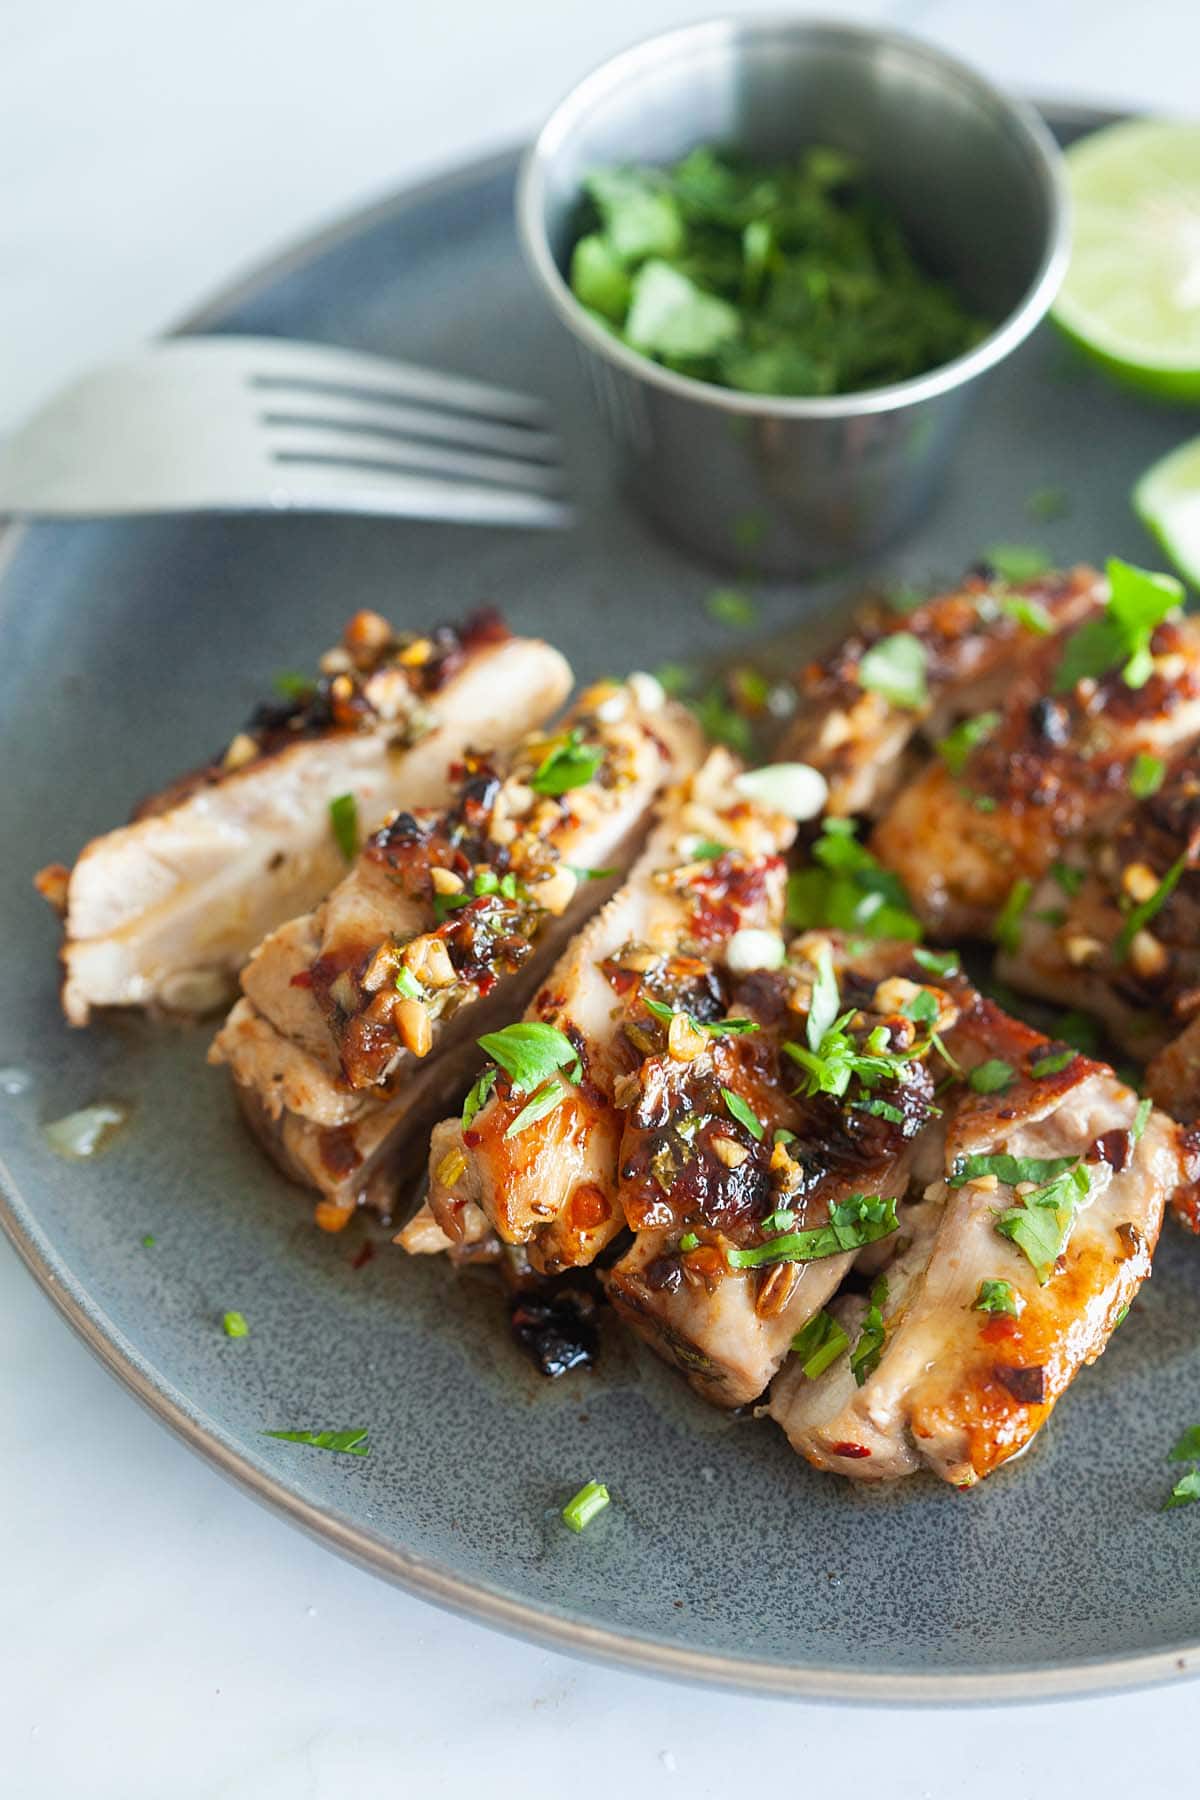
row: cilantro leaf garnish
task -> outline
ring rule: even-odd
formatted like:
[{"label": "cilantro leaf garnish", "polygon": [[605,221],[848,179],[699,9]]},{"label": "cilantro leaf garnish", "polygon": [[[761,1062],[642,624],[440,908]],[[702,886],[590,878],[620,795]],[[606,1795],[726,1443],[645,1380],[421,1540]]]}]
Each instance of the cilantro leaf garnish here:
[{"label": "cilantro leaf garnish", "polygon": [[1185,1430],[1168,1453],[1167,1458],[1169,1462],[1200,1460],[1200,1425],[1192,1425]]},{"label": "cilantro leaf garnish", "polygon": [[1114,945],[1114,958],[1119,962],[1125,959],[1136,935],[1157,915],[1171,895],[1188,866],[1191,852],[1186,848],[1171,866],[1152,895],[1128,913]]},{"label": "cilantro leaf garnish", "polygon": [[1168,1497],[1163,1504],[1163,1510],[1168,1510],[1200,1501],[1200,1468],[1194,1467],[1174,1484]]},{"label": "cilantro leaf garnish", "polygon": [[996,919],[993,928],[993,938],[1001,948],[1011,953],[1016,951],[1020,938],[1021,923],[1033,892],[1033,882],[1022,876],[1014,882]]},{"label": "cilantro leaf garnish", "polygon": [[1072,898],[1078,894],[1086,879],[1086,872],[1056,860],[1051,866],[1050,873],[1056,883],[1068,897]]},{"label": "cilantro leaf garnish", "polygon": [[1003,582],[1015,584],[1032,580],[1044,573],[1051,567],[1051,559],[1045,551],[1035,546],[998,543],[989,546],[982,552],[982,559]]},{"label": "cilantro leaf garnish", "polygon": [[880,1117],[895,1125],[904,1125],[905,1115],[901,1109],[880,1097],[871,1096],[852,1102],[854,1110]]},{"label": "cilantro leaf garnish", "polygon": [[570,1039],[557,1028],[538,1021],[518,1021],[477,1040],[480,1047],[508,1076],[515,1093],[525,1094],[540,1086],[559,1069],[572,1065],[578,1066],[578,1054]]},{"label": "cilantro leaf garnish", "polygon": [[1129,786],[1131,794],[1138,799],[1150,797],[1161,787],[1166,771],[1166,766],[1162,758],[1140,751],[1135,757],[1130,769]]},{"label": "cilantro leaf garnish", "polygon": [[1007,1153],[968,1154],[957,1158],[948,1179],[950,1187],[958,1187],[978,1177],[993,1175],[1005,1185],[1014,1186],[1019,1182],[1048,1183],[1076,1166],[1078,1159],[1073,1157],[1047,1159],[1016,1156]]},{"label": "cilantro leaf garnish", "polygon": [[530,1126],[556,1109],[566,1097],[568,1090],[562,1081],[555,1078],[539,1089],[511,1121],[504,1132],[506,1141],[518,1135]]},{"label": "cilantro leaf garnish", "polygon": [[1070,510],[1070,501],[1067,492],[1059,486],[1049,485],[1033,491],[1026,500],[1026,509],[1031,518],[1049,522],[1065,516]]},{"label": "cilantro leaf garnish", "polygon": [[345,861],[350,864],[354,861],[359,845],[359,829],[357,799],[353,793],[345,793],[329,801],[330,824],[335,841]]},{"label": "cilantro leaf garnish", "polygon": [[1134,1142],[1138,1143],[1143,1135],[1153,1109],[1153,1102],[1150,1097],[1140,1099],[1135,1115],[1134,1121],[1131,1127],[1131,1134]]},{"label": "cilantro leaf garnish", "polygon": [[231,1310],[224,1313],[222,1323],[225,1334],[231,1338],[243,1338],[249,1336],[249,1327],[245,1318],[240,1312]]},{"label": "cilantro leaf garnish", "polygon": [[838,1321],[825,1310],[815,1313],[791,1340],[791,1350],[800,1362],[803,1374],[809,1379],[815,1379],[849,1348],[848,1336]]},{"label": "cilantro leaf garnish", "polygon": [[291,671],[282,671],[273,678],[273,685],[282,698],[294,702],[304,701],[314,693],[316,684],[310,676]]},{"label": "cilantro leaf garnish", "polygon": [[879,693],[889,704],[905,710],[921,710],[929,701],[926,676],[928,658],[925,646],[912,632],[900,631],[879,639],[864,652],[858,666],[858,681],[862,688]]},{"label": "cilantro leaf garnish", "polygon": [[1001,1059],[994,1058],[987,1060],[970,1071],[968,1078],[969,1084],[974,1091],[981,1094],[1004,1092],[1012,1083],[1016,1074],[1011,1064]]},{"label": "cilantro leaf garnish", "polygon": [[1011,1316],[1017,1316],[1019,1309],[1017,1298],[1013,1287],[1006,1279],[983,1279],[972,1308],[981,1312]]},{"label": "cilantro leaf garnish", "polygon": [[493,1065],[483,1070],[469,1091],[463,1103],[461,1122],[464,1130],[468,1129],[487,1102],[495,1085],[498,1071]]},{"label": "cilantro leaf garnish", "polygon": [[679,206],[661,170],[610,169],[594,171],[585,182],[588,194],[597,209],[613,254],[625,263],[649,256],[674,254],[683,246],[684,228]]},{"label": "cilantro leaf garnish", "polygon": [[262,1433],[268,1437],[344,1454],[363,1456],[369,1455],[368,1428],[360,1428],[337,1431],[270,1430]]},{"label": "cilantro leaf garnish", "polygon": [[913,1022],[921,1024],[934,1024],[938,1016],[938,1004],[932,993],[927,988],[919,988],[916,992],[903,1002],[900,1009],[902,1016]]},{"label": "cilantro leaf garnish", "polygon": [[913,959],[922,967],[933,974],[945,977],[957,974],[960,969],[960,961],[958,953],[952,950],[942,952],[916,945],[912,952]]},{"label": "cilantro leaf garnish", "polygon": [[764,1135],[764,1126],[747,1102],[735,1092],[722,1085],[720,1092],[730,1116],[746,1128],[756,1140],[761,1141]]},{"label": "cilantro leaf garnish", "polygon": [[712,1021],[701,1021],[681,1008],[674,1008],[643,993],[642,1002],[655,1017],[668,1024],[676,1013],[681,1013],[693,1028],[713,1036],[738,1035],[759,1031],[760,1027],[757,1021],[744,1017],[728,1017]]},{"label": "cilantro leaf garnish", "polygon": [[1081,625],[1067,640],[1055,679],[1055,692],[1069,693],[1082,678],[1100,678],[1119,666],[1126,685],[1134,689],[1144,685],[1153,670],[1149,647],[1155,630],[1183,600],[1183,586],[1172,577],[1147,571],[1113,557],[1106,564],[1111,596],[1103,612]]},{"label": "cilantro leaf garnish", "polygon": [[1070,1169],[1047,1181],[1045,1185],[1025,1195],[1021,1204],[1005,1210],[995,1220],[995,1230],[1016,1244],[1028,1259],[1041,1286],[1048,1282],[1065,1245],[1078,1201],[1090,1190],[1090,1177],[1083,1163],[1075,1163]]},{"label": "cilantro leaf garnish", "polygon": [[1030,1065],[1030,1073],[1033,1078],[1038,1079],[1060,1072],[1076,1059],[1078,1052],[1072,1047],[1065,1050],[1050,1052],[1040,1057]]},{"label": "cilantro leaf garnish", "polygon": [[878,1366],[886,1342],[882,1310],[887,1301],[888,1285],[886,1277],[880,1276],[870,1290],[869,1303],[860,1337],[850,1357],[850,1366],[856,1385],[861,1387]]},{"label": "cilantro leaf garnish", "polygon": [[960,775],[975,748],[986,741],[994,732],[1002,717],[998,711],[988,711],[971,718],[963,719],[944,737],[937,742],[936,749],[949,771],[956,776]]},{"label": "cilantro leaf garnish", "polygon": [[739,335],[740,321],[736,307],[704,289],[679,269],[659,257],[644,262],[632,278],[631,299],[622,334],[632,348],[666,363],[694,362],[713,357]]},{"label": "cilantro leaf garnish", "polygon": [[812,989],[806,1029],[807,1044],[802,1045],[789,1040],[783,1043],[782,1051],[806,1071],[805,1094],[826,1093],[838,1098],[845,1094],[854,1075],[868,1086],[881,1079],[902,1080],[909,1060],[888,1053],[881,1040],[885,1028],[879,1027],[869,1035],[864,1051],[845,1029],[854,1015],[854,1009],[839,1014],[840,998],[828,946],[822,946]]},{"label": "cilantro leaf garnish", "polygon": [[1025,629],[1035,636],[1048,636],[1053,634],[1055,627],[1053,617],[1043,604],[1027,596],[1015,594],[1005,596],[1000,602],[1001,611],[1012,618]]},{"label": "cilantro leaf garnish", "polygon": [[549,749],[528,784],[535,792],[547,796],[556,797],[591,782],[604,759],[605,751],[602,746],[584,744],[581,730],[574,729]]},{"label": "cilantro leaf garnish", "polygon": [[726,1249],[726,1259],[732,1269],[751,1268],[782,1262],[809,1262],[855,1250],[889,1235],[898,1228],[895,1200],[875,1196],[855,1195],[830,1207],[828,1224],[811,1229],[783,1234],[746,1249]]},{"label": "cilantro leaf garnish", "polygon": [[1057,1015],[1055,1022],[1056,1036],[1063,1041],[1072,1045],[1082,1054],[1093,1055],[1097,1052],[1100,1042],[1100,1032],[1096,1021],[1088,1014],[1078,1010],[1069,1010]]},{"label": "cilantro leaf garnish", "polygon": [[705,611],[716,621],[735,629],[747,628],[755,624],[758,614],[757,605],[751,597],[739,589],[725,587],[712,590],[705,602]]},{"label": "cilantro leaf garnish", "polygon": [[777,1208],[760,1221],[760,1228],[764,1236],[776,1234],[790,1229],[795,1219],[795,1212],[788,1208]]},{"label": "cilantro leaf garnish", "polygon": [[821,866],[795,871],[787,882],[786,924],[797,930],[825,927],[860,933],[872,938],[920,939],[922,927],[910,908],[903,885],[895,874],[884,868],[856,836],[855,822],[827,817],[811,852],[814,862]]}]

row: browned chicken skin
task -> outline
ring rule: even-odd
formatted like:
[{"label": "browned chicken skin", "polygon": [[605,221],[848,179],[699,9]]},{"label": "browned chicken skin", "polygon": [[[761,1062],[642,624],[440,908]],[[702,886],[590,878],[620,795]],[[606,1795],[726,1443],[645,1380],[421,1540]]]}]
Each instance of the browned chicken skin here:
[{"label": "browned chicken skin", "polygon": [[[259,1134],[291,1175],[319,1190],[345,1222],[360,1199],[387,1193],[403,1144],[427,1119],[424,1095],[436,1092],[427,1071],[438,1062],[445,1092],[480,1058],[473,1040],[520,1010],[563,941],[601,903],[644,836],[651,805],[662,786],[695,760],[700,737],[689,715],[665,701],[657,682],[636,676],[627,685],[605,684],[585,695],[562,728],[532,735],[502,760],[471,752],[455,771],[456,797],[442,812],[400,812],[369,839],[351,872],[316,911],[281,928],[264,941],[242,974],[244,995],[217,1039],[210,1060],[228,1063]],[[558,786],[546,770],[571,777],[562,793],[538,792]],[[442,1059],[462,1051],[452,1071]]]},{"label": "browned chicken skin", "polygon": [[[1079,622],[1103,597],[1103,581],[1094,569],[1081,567],[1010,587],[983,574],[969,575],[957,589],[935,597],[903,615],[881,605],[867,610],[833,652],[806,667],[797,680],[798,715],[778,754],[816,766],[830,783],[829,813],[879,816],[932,743],[961,718],[1002,703],[1015,675],[1038,649],[1041,639],[1023,623],[1014,601],[1038,608],[1046,632],[1060,632]],[[922,649],[928,702],[917,706],[897,705],[878,689],[863,686],[863,659],[880,644],[901,634],[916,640]]]},{"label": "browned chicken skin", "polygon": [[262,707],[220,758],[141,805],[132,823],[91,841],[70,871],[58,866],[42,871],[37,885],[63,916],[63,1005],[70,1023],[84,1025],[95,1006],[153,1006],[204,1013],[227,999],[237,972],[263,933],[316,903],[337,880],[345,865],[331,825],[330,802],[349,795],[360,829],[371,831],[402,798],[410,805],[440,805],[449,795],[447,768],[471,741],[507,744],[562,703],[571,681],[564,659],[547,644],[512,638],[495,615],[482,615],[459,630],[400,634],[375,613],[359,613],[350,621],[342,643],[325,656],[319,679],[289,702]]},{"label": "browned chicken skin", "polygon": [[430,1207],[450,1238],[461,1238],[463,1209],[473,1221],[482,1213],[504,1242],[526,1244],[534,1265],[546,1271],[589,1261],[625,1225],[618,1195],[623,1083],[641,1059],[621,1025],[622,997],[648,983],[666,999],[673,991],[688,992],[707,1019],[715,999],[708,987],[711,965],[740,931],[777,928],[782,918],[784,871],[781,855],[795,833],[790,821],[756,808],[735,790],[738,766],[726,752],[715,751],[692,779],[674,790],[628,883],[591,922],[546,980],[528,1016],[563,1033],[577,1046],[582,1072],[555,1109],[528,1129],[509,1135],[527,1096],[513,1093],[503,1077],[469,1128],[452,1119],[437,1128],[431,1148]]},{"label": "browned chicken skin", "polygon": [[[1028,1445],[1079,1368],[1099,1356],[1149,1270],[1164,1206],[1182,1172],[1176,1129],[1164,1116],[1139,1107],[1138,1098],[1105,1067],[1079,1054],[1039,1075],[1044,1060],[1060,1062],[1047,1040],[982,1001],[949,1038],[964,1063],[984,1051],[1008,1060],[1014,1076],[1002,1093],[961,1093],[952,1106],[941,1178],[931,1183],[907,1220],[909,1240],[886,1273],[873,1359],[857,1381],[849,1353],[810,1379],[795,1356],[773,1386],[770,1410],[800,1452],[817,1465],[860,1479],[894,1479],[925,1465],[956,1486],[969,1486]],[[1000,1227],[1014,1216],[1047,1216],[1046,1196],[1056,1167],[1066,1223],[1059,1253],[1042,1268]],[[846,1297],[832,1309],[852,1348],[859,1342],[869,1306],[864,1298]],[[990,1312],[979,1304],[1002,1283],[1008,1305]],[[978,1174],[980,1158],[1023,1160]]]},{"label": "browned chicken skin", "polygon": [[1155,674],[1139,689],[1128,688],[1117,669],[1061,695],[1052,692],[1062,646],[1056,638],[1043,638],[1011,680],[993,729],[953,770],[938,758],[904,788],[872,833],[871,849],[903,882],[918,914],[935,937],[988,937],[1016,882],[1041,878],[1067,842],[1085,831],[1102,840],[1129,806],[1129,771],[1139,754],[1165,755],[1200,732],[1200,621],[1180,620],[1163,623],[1154,635]]}]

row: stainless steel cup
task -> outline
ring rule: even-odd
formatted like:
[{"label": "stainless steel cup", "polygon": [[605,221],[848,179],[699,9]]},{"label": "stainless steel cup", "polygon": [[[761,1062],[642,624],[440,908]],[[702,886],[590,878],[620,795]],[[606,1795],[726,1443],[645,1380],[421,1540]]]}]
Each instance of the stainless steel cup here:
[{"label": "stainless steel cup", "polygon": [[[553,113],[524,161],[516,201],[522,245],[538,283],[576,341],[602,413],[621,451],[631,495],[672,534],[720,563],[752,562],[765,573],[793,574],[825,569],[879,546],[919,513],[945,469],[972,385],[1024,339],[1047,310],[1064,273],[1069,245],[1067,203],[1058,149],[1037,116],[940,51],[899,33],[840,24],[778,18],[716,20],[665,33],[617,56],[586,78]],[[861,393],[817,399],[763,397],[725,389],[672,372],[630,350],[588,316],[565,280],[583,181],[592,170],[630,162],[669,163],[701,144],[730,145],[753,157],[777,160],[819,141],[861,157],[872,183],[900,216],[922,258],[995,328],[967,353],[926,375]]]}]

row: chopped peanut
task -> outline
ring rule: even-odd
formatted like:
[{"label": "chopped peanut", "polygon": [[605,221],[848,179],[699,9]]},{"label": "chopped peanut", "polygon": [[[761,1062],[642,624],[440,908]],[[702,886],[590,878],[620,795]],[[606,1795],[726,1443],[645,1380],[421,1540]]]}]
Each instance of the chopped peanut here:
[{"label": "chopped peanut", "polygon": [[432,867],[430,871],[431,882],[436,893],[444,896],[460,894],[463,890],[464,886],[462,878],[452,871],[441,867]]},{"label": "chopped peanut", "polygon": [[419,1058],[426,1056],[432,1047],[432,1027],[427,1009],[420,1001],[401,997],[394,1008],[394,1015],[401,1038],[409,1052]]},{"label": "chopped peanut", "polygon": [[532,899],[547,912],[556,917],[561,915],[567,908],[574,896],[578,886],[578,879],[572,870],[564,865],[560,865],[546,878],[531,885],[529,892]]},{"label": "chopped peanut", "polygon": [[762,1318],[775,1317],[782,1311],[790,1298],[800,1277],[799,1267],[793,1263],[779,1263],[768,1269],[761,1280],[755,1300],[755,1314]]},{"label": "chopped peanut", "polygon": [[258,746],[254,738],[246,732],[239,732],[231,741],[224,755],[222,766],[225,770],[233,770],[244,766],[253,760],[258,754]]},{"label": "chopped peanut", "polygon": [[724,1165],[732,1170],[738,1168],[748,1159],[750,1152],[746,1147],[731,1138],[723,1136],[714,1136],[711,1141],[713,1152]]},{"label": "chopped peanut", "polygon": [[675,1061],[689,1063],[704,1053],[708,1046],[705,1035],[686,1014],[676,1012],[672,1014],[668,1030],[667,1046],[669,1056]]},{"label": "chopped peanut", "polygon": [[1122,874],[1121,883],[1124,892],[1136,903],[1140,904],[1152,898],[1159,888],[1159,879],[1147,864],[1140,862],[1135,862],[1128,865]]},{"label": "chopped peanut", "polygon": [[374,993],[394,978],[397,959],[397,950],[394,942],[388,939],[377,948],[361,978],[361,984],[364,990]]},{"label": "chopped peanut", "polygon": [[386,647],[393,639],[392,626],[383,616],[373,610],[363,609],[355,613],[346,626],[343,636],[346,647],[351,650],[366,650],[378,652]]},{"label": "chopped peanut", "polygon": [[419,637],[399,651],[397,659],[402,666],[412,668],[421,666],[429,661],[433,647],[431,641],[425,637]]},{"label": "chopped peanut", "polygon": [[427,986],[440,988],[452,985],[457,977],[447,949],[442,941],[429,933],[410,940],[401,953],[403,962],[413,976]]},{"label": "chopped peanut", "polygon": [[1064,948],[1068,961],[1074,966],[1082,966],[1098,959],[1104,955],[1104,945],[1099,939],[1083,934],[1072,934],[1067,937],[1064,943]]},{"label": "chopped peanut", "polygon": [[340,1204],[327,1200],[322,1200],[316,1203],[314,1210],[314,1221],[318,1228],[329,1233],[340,1232],[347,1225],[355,1210],[355,1202]]},{"label": "chopped peanut", "polygon": [[1143,928],[1134,934],[1129,947],[1129,960],[1136,974],[1142,978],[1152,978],[1162,973],[1167,966],[1169,959],[1168,953],[1158,939]]}]

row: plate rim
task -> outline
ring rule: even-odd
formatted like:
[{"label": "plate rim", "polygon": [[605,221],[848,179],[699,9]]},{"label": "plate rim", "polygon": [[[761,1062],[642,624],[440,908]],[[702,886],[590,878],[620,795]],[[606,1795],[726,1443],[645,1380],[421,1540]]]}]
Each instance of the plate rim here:
[{"label": "plate rim", "polygon": [[[26,1223],[11,1172],[0,1157],[0,1225],[28,1270],[61,1315],[102,1364],[189,1448],[252,1497],[348,1560],[430,1603],[516,1637],[582,1658],[654,1676],[778,1698],[933,1706],[1025,1701],[1088,1695],[1147,1687],[1200,1669],[1200,1638],[1129,1655],[1021,1664],[996,1670],[912,1672],[818,1668],[692,1649],[586,1621],[509,1595],[484,1581],[462,1577],[433,1559],[417,1556],[305,1499],[220,1437],[176,1399],[163,1378],[154,1378],[45,1238],[31,1212]],[[518,164],[523,143],[462,162],[335,217],[236,275],[178,321],[166,335],[200,331],[218,323],[224,314],[366,230],[462,187],[473,187]],[[1033,105],[1057,122],[1092,130],[1129,115],[1118,109],[1079,103],[1036,100]],[[0,586],[29,526],[12,521],[0,527]]]}]

